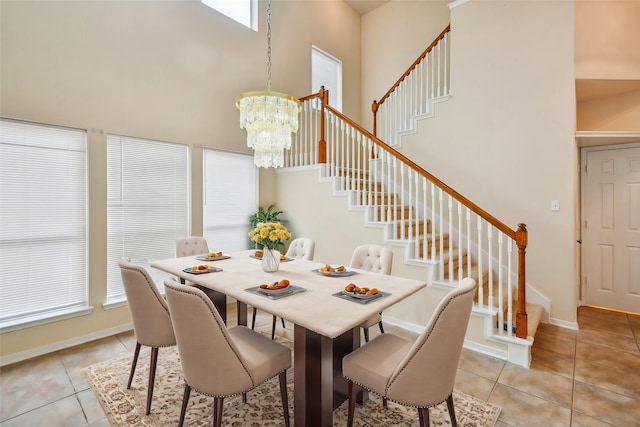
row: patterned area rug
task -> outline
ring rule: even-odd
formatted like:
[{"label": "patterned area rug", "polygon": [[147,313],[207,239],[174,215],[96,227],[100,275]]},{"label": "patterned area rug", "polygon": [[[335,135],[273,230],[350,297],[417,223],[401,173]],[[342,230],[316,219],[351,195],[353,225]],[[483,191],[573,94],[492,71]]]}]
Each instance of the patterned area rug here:
[{"label": "patterned area rug", "polygon": [[[184,388],[179,356],[176,347],[160,348],[151,413],[145,416],[149,360],[149,348],[142,349],[131,390],[126,389],[132,355],[122,356],[84,368],[83,373],[112,426],[147,426],[160,427],[177,425]],[[280,426],[284,425],[277,377],[248,393],[248,402],[243,404],[240,396],[224,399],[223,425],[237,427]],[[378,396],[370,392],[370,398],[364,407],[356,406],[354,425],[359,427],[372,426],[408,426],[418,425],[417,410],[390,403],[385,410]],[[454,391],[454,400],[458,425],[465,427],[494,427],[501,409],[497,406],[459,392]],[[184,426],[209,426],[212,421],[213,398],[200,394],[192,389]],[[430,410],[431,426],[451,426],[446,402]],[[334,411],[334,426],[347,426],[347,401]],[[293,372],[291,368],[287,373],[291,421],[293,425]],[[277,336],[278,341],[292,348],[292,341]]]}]

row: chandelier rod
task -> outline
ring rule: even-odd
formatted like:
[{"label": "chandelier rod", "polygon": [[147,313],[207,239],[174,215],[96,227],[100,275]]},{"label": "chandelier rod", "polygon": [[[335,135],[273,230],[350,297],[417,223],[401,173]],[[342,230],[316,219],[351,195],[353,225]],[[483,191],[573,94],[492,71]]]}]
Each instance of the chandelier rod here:
[{"label": "chandelier rod", "polygon": [[267,91],[270,92],[271,90],[271,0],[267,0]]}]

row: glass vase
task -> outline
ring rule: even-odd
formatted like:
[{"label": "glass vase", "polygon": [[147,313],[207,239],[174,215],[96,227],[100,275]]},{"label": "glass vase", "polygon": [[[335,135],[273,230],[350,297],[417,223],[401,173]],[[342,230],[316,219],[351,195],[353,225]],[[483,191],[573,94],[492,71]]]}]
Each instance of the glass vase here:
[{"label": "glass vase", "polygon": [[280,251],[273,249],[266,248],[263,248],[263,253],[261,265],[263,271],[268,272],[274,272],[278,271],[280,263]]}]

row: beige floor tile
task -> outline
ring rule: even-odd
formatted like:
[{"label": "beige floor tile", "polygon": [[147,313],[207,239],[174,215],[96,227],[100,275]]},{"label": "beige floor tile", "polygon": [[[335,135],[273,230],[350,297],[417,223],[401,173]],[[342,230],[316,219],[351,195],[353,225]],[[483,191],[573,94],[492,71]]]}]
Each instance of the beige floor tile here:
[{"label": "beige floor tile", "polygon": [[531,363],[530,368],[535,370],[542,371],[565,376],[572,379],[574,372],[575,356],[566,356],[549,350],[538,348],[535,342],[531,350]]},{"label": "beige floor tile", "polygon": [[578,412],[574,411],[572,415],[572,420],[571,427],[617,427],[613,425],[603,421]]},{"label": "beige floor tile", "polygon": [[495,425],[495,427],[516,427],[512,425],[500,420],[498,420]]},{"label": "beige floor tile", "polygon": [[57,353],[47,355],[3,367],[0,371],[0,420],[4,420],[73,395],[74,389],[63,364]]},{"label": "beige floor tile", "polygon": [[490,396],[489,402],[501,406],[500,420],[512,426],[541,427],[564,427],[570,425],[571,415],[571,410],[537,397],[501,384],[497,384]]},{"label": "beige floor tile", "polygon": [[613,349],[618,349],[629,352],[640,354],[635,338],[631,335],[623,335],[606,332],[591,330],[580,330],[577,336],[577,341],[582,342],[609,347]]},{"label": "beige floor tile", "polygon": [[585,330],[605,332],[615,333],[621,335],[632,337],[633,335],[627,315],[623,313],[593,309],[589,307],[581,307],[579,311],[578,321],[580,330],[584,331]]},{"label": "beige floor tile", "polygon": [[574,339],[578,331],[554,325],[547,323],[540,323],[536,331],[536,335],[540,332],[557,336],[568,339]]},{"label": "beige floor tile", "polygon": [[617,426],[636,426],[640,417],[640,400],[632,398],[577,381],[576,380],[574,390],[574,404],[573,409],[581,413]]},{"label": "beige floor tile", "polygon": [[495,382],[466,371],[459,369],[457,371],[454,388],[464,393],[486,401],[489,397],[492,390],[495,384]]},{"label": "beige floor tile", "polygon": [[509,363],[507,363],[501,373],[497,383],[499,383],[538,397],[570,409],[571,407],[573,387],[573,380],[563,376],[533,369],[528,369]]},{"label": "beige floor tile", "polygon": [[576,360],[580,359],[584,359],[592,363],[616,368],[617,367],[625,367],[629,369],[640,370],[640,354],[627,352],[620,350],[612,349],[608,347],[582,342],[578,342],[576,348]]},{"label": "beige floor tile", "polygon": [[90,426],[87,427],[111,427],[109,421],[105,418],[102,419],[88,425]]},{"label": "beige floor tile", "polygon": [[91,389],[87,389],[76,394],[77,397],[84,413],[88,423],[90,424],[98,421],[105,418],[105,414],[99,402],[96,398],[94,394]]},{"label": "beige floor tile", "polygon": [[598,364],[591,363],[585,359],[576,359],[575,380],[602,388],[607,390],[625,395],[631,398],[640,399],[640,370],[628,369],[620,369]]},{"label": "beige floor tile", "polygon": [[135,350],[136,342],[137,342],[134,331],[132,330],[130,331],[124,332],[116,335],[116,336],[129,352],[133,352]]},{"label": "beige floor tile", "polygon": [[72,383],[76,391],[86,390],[88,386],[81,372],[82,368],[101,361],[107,360],[116,356],[131,352],[114,336],[97,340],[87,343],[65,350],[59,352],[63,363],[68,373]]},{"label": "beige floor tile", "polygon": [[537,348],[548,350],[564,356],[575,357],[576,339],[576,335],[569,337],[562,335],[558,335],[551,332],[537,331],[535,336],[533,345]]},{"label": "beige floor tile", "polygon": [[68,426],[79,427],[86,426],[87,422],[79,402],[75,395],[73,395],[23,414],[0,423],[0,427],[15,427],[36,426],[59,427],[70,427]]},{"label": "beige floor tile", "polygon": [[486,355],[467,349],[463,348],[458,368],[470,372],[493,381],[496,381],[506,362],[498,358]]}]

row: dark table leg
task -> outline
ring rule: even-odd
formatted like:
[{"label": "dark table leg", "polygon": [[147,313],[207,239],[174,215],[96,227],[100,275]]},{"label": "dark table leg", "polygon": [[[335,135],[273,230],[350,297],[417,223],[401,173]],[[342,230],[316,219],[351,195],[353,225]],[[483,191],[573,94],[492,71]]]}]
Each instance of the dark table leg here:
[{"label": "dark table leg", "polygon": [[240,301],[237,301],[237,325],[247,326],[247,304]]},{"label": "dark table leg", "polygon": [[227,321],[226,300],[226,295],[217,291],[208,288],[200,285],[195,285],[195,287],[203,291],[210,299],[218,311],[222,319],[226,325]]},{"label": "dark table leg", "polygon": [[[333,410],[342,404],[348,397],[347,382],[342,375],[342,358],[359,346],[360,342],[359,328],[355,328],[334,339],[325,337],[300,326],[294,325],[294,425],[309,427],[329,427],[333,425]],[[366,398],[364,391],[359,397],[359,401],[363,402]]]}]

